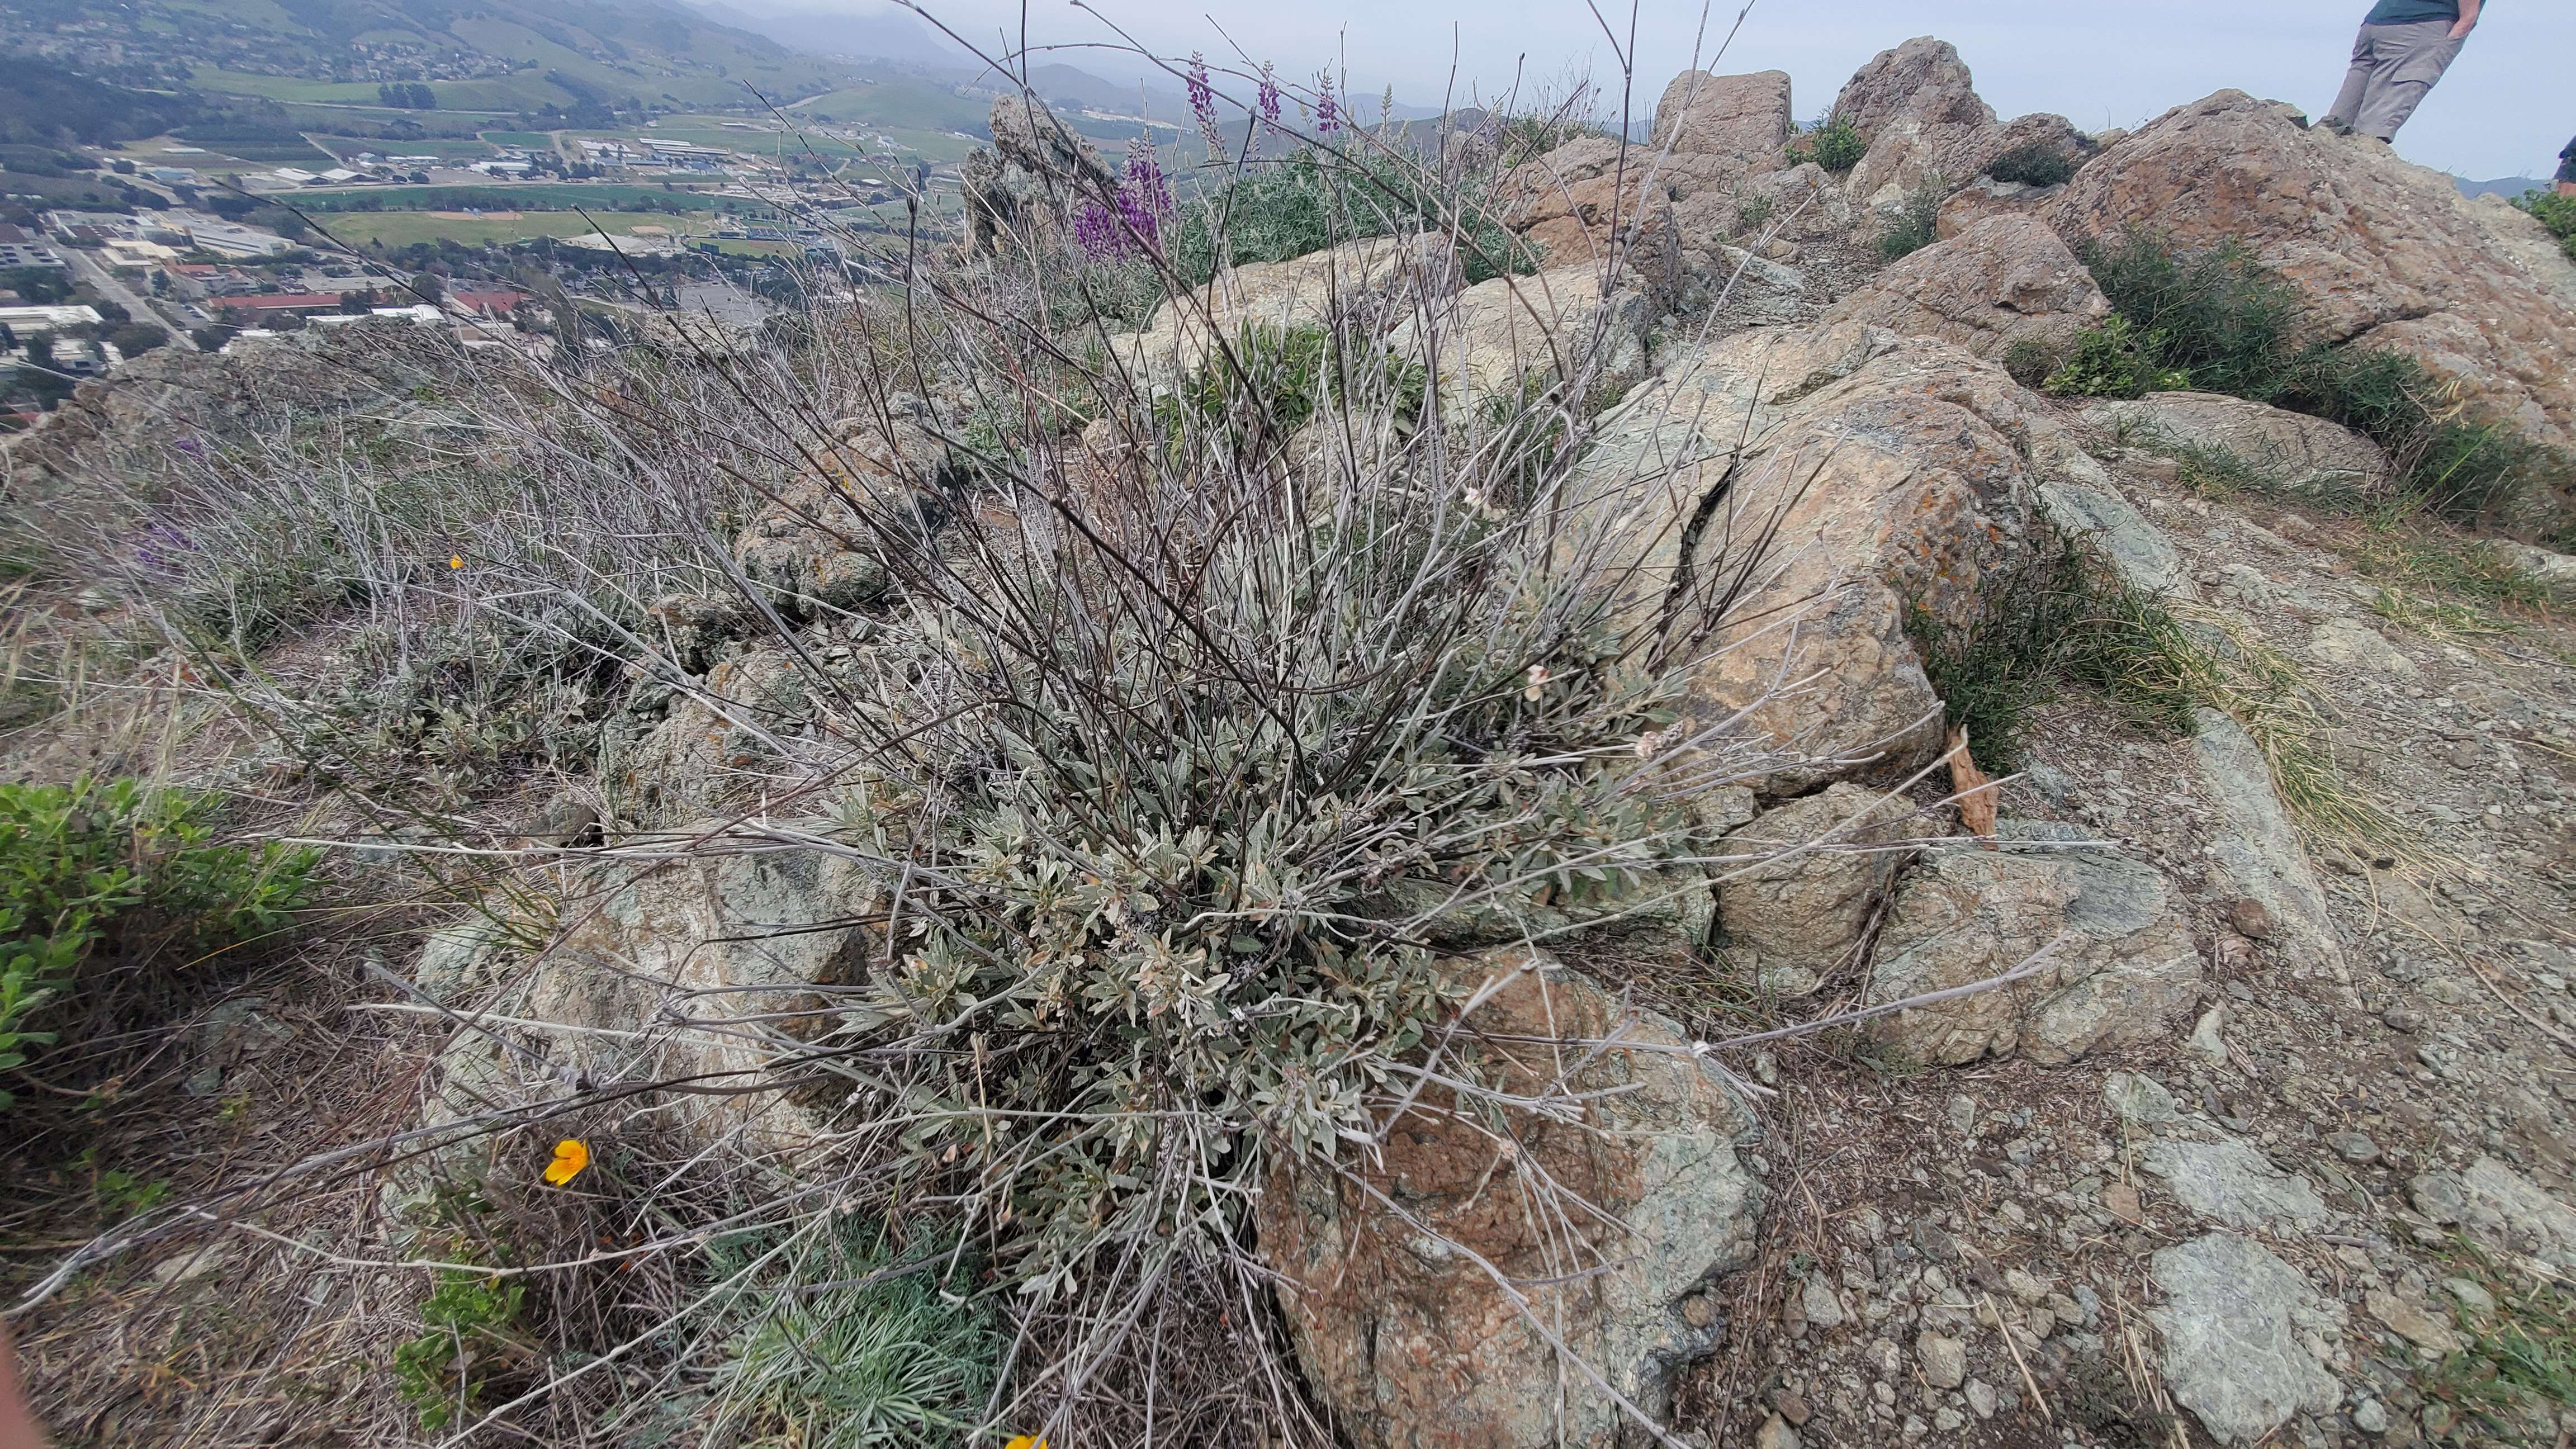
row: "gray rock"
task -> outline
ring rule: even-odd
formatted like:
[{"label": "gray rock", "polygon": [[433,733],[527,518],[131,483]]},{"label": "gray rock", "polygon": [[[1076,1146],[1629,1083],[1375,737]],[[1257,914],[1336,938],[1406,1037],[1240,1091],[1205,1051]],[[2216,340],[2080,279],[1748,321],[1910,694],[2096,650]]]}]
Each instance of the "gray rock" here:
[{"label": "gray rock", "polygon": [[1927,1331],[1917,1336],[1916,1351],[1925,1378],[1934,1388],[1957,1389],[1965,1381],[1967,1360],[1965,1343],[1957,1339]]},{"label": "gray rock", "polygon": [[2427,1171],[2411,1179],[2408,1186],[2410,1199],[2417,1211],[2435,1224],[2447,1226],[2460,1222],[2466,1212],[2467,1203],[2466,1194],[2457,1176],[2446,1171]]},{"label": "gray rock", "polygon": [[2197,1021],[2186,1044],[2191,1053],[2213,1066],[2225,1063],[2227,1051],[2223,1035],[2225,1008],[2220,1005],[2212,1005]]},{"label": "gray rock", "polygon": [[2475,1232],[2568,1271],[2576,1271],[2576,1212],[2500,1161],[2484,1157],[2473,1163],[2459,1178],[2467,1202],[2463,1219]]},{"label": "gray rock", "polygon": [[2141,436],[2151,447],[2220,450],[2262,474],[2272,487],[2345,498],[2382,491],[2391,477],[2388,460],[2378,447],[2356,433],[2326,420],[2227,395],[2190,392],[2159,392],[2136,400],[2099,402],[2083,409],[2084,420]]},{"label": "gray rock", "polygon": [[2328,1135],[2323,1141],[2344,1160],[2357,1164],[2366,1164],[2376,1161],[2381,1155],[2381,1149],[2368,1135],[2357,1132],[2342,1132]]},{"label": "gray rock", "polygon": [[2311,658],[2325,664],[2367,671],[2409,681],[2421,678],[2421,669],[2374,629],[2350,618],[2333,618],[2320,623],[2312,633],[2306,649]]},{"label": "gray rock", "polygon": [[2348,979],[2342,952],[2326,910],[2324,897],[2280,799],[2262,751],[2236,721],[2217,710],[2196,709],[2195,758],[2200,777],[2218,808],[2222,826],[2211,846],[2217,863],[2233,882],[2237,892],[2262,904],[2275,926],[2283,954],[2297,969],[2324,969],[2337,980]]},{"label": "gray rock", "polygon": [[2261,1439],[2299,1411],[2329,1412],[2340,1399],[2339,1385],[2299,1342],[2300,1319],[2315,1314],[2315,1297],[2305,1277],[2255,1242],[2228,1233],[2210,1233],[2154,1254],[2151,1270],[2167,1301],[2147,1313],[2164,1338],[2161,1367],[2176,1399],[2221,1441],[2245,1443]]},{"label": "gray rock", "polygon": [[2282,1172],[2257,1150],[2238,1141],[2192,1142],[2162,1140],[2149,1145],[2139,1161],[2144,1170],[2165,1178],[2177,1199],[2193,1212],[2232,1227],[2255,1229],[2277,1221],[2316,1222],[2328,1214],[2306,1178]]},{"label": "gray rock", "polygon": [[[1849,783],[1841,783],[1767,811],[1721,842],[1720,857],[1762,863],[1719,866],[1717,917],[1728,958],[1767,974],[1795,970],[1813,991],[1818,973],[1850,957],[1907,853],[1884,847],[1912,838],[1927,827],[1911,818],[1910,804]],[[1799,852],[1774,861],[1763,857]]]},{"label": "gray rock", "polygon": [[1963,1389],[1964,1396],[1972,1412],[1981,1420],[1992,1418],[1998,1407],[1999,1397],[1995,1388],[1981,1379],[1969,1379]]},{"label": "gray rock", "polygon": [[1757,1433],[1754,1443],[1754,1449],[1800,1449],[1801,1441],[1795,1431],[1777,1413],[1768,1417]]},{"label": "gray rock", "polygon": [[2169,538],[2123,497],[2099,465],[2086,458],[2043,480],[2041,494],[2051,518],[2067,530],[2088,537],[2124,583],[2150,595],[2190,598],[2198,595],[2180,554]]},{"label": "gray rock", "polygon": [[2365,1398],[2352,1411],[2353,1424],[2362,1432],[2375,1435],[2385,1433],[2391,1424],[2385,1408],[2377,1399]]},{"label": "gray rock", "polygon": [[2040,1064],[2063,1064],[2101,1045],[2169,1040],[2173,1020],[2197,994],[2202,962],[2162,875],[2150,866],[2103,851],[2024,853],[1945,843],[1928,850],[1919,865],[1899,882],[1880,935],[1872,975],[1872,998],[1889,1001],[1987,980],[2012,972],[2048,948],[2038,972],[2008,988],[1983,991],[1878,1017],[1867,1030],[1896,1058],[1944,1066],[2015,1053]]},{"label": "gray rock", "polygon": [[2106,1106],[2116,1115],[2128,1121],[2143,1123],[2163,1123],[2177,1120],[2178,1114],[2173,1094],[2153,1078],[2129,1072],[2112,1072],[2106,1077],[2103,1091]]},{"label": "gray rock", "polygon": [[1800,1310],[1812,1330],[1827,1331],[1843,1326],[1848,1316],[1835,1289],[1820,1271],[1807,1276],[1800,1295]]}]

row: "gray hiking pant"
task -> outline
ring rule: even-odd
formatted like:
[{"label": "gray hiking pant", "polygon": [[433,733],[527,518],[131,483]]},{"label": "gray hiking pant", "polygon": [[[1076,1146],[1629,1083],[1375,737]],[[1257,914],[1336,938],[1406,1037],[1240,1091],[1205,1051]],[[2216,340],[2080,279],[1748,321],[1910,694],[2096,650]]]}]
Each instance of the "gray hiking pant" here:
[{"label": "gray hiking pant", "polygon": [[2345,123],[2357,132],[2384,140],[2391,139],[2458,55],[2465,41],[2450,39],[2451,22],[2434,20],[2402,24],[2361,26],[2354,47],[2350,69],[2327,119]]}]

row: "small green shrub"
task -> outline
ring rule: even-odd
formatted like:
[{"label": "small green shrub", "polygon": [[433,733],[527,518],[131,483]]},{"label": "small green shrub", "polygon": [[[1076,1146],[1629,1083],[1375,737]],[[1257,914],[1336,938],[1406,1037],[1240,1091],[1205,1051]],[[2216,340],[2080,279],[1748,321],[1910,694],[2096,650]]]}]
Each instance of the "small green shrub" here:
[{"label": "small green shrub", "polygon": [[2020,768],[2028,714],[2071,684],[2101,695],[2138,723],[2168,733],[2189,734],[2198,695],[2176,683],[2190,671],[2175,667],[2167,657],[2189,647],[2180,625],[2153,597],[2125,584],[2095,550],[2073,536],[2057,535],[2023,562],[2000,569],[1980,582],[1978,613],[1962,627],[1944,627],[1919,601],[1908,604],[1907,624],[1929,680],[1946,705],[1948,725],[1966,730],[1978,761],[1994,771]]},{"label": "small green shrub", "polygon": [[1325,329],[1306,325],[1287,328],[1247,323],[1236,336],[1234,355],[1239,367],[1213,355],[1173,394],[1157,399],[1158,420],[1170,436],[1190,421],[1223,429],[1239,429],[1251,416],[1260,415],[1278,434],[1292,432],[1312,419],[1338,389],[1353,386],[1374,396],[1390,396],[1400,417],[1418,417],[1428,374],[1420,364],[1377,356],[1378,377],[1345,376],[1344,367],[1368,367],[1368,360],[1344,352]]},{"label": "small green shrub", "polygon": [[1776,199],[1768,194],[1747,199],[1737,205],[1736,230],[1740,233],[1758,228],[1768,221],[1776,210]]},{"label": "small green shrub", "polygon": [[2043,142],[2032,142],[2004,151],[1987,167],[1987,175],[1997,182],[2026,184],[2041,187],[2058,186],[2070,180],[2077,169],[2077,162],[2063,150]]},{"label": "small green shrub", "polygon": [[418,1412],[423,1429],[434,1432],[450,1427],[460,1410],[470,1413],[478,1407],[494,1360],[523,1348],[515,1334],[524,1307],[525,1283],[464,1268],[437,1269],[434,1289],[422,1307],[423,1333],[394,1347],[393,1372],[398,1391]]},{"label": "small green shrub", "polygon": [[2006,373],[2024,387],[2038,389],[2069,360],[2064,349],[2037,338],[2020,338],[2006,348],[2000,360]]},{"label": "small green shrub", "polygon": [[973,1254],[951,1263],[953,1244],[924,1233],[904,1252],[886,1232],[855,1229],[845,1221],[822,1229],[822,1241],[793,1244],[763,1255],[764,1244],[748,1239],[714,1245],[710,1255],[721,1265],[763,1259],[766,1271],[749,1274],[734,1307],[747,1320],[732,1334],[708,1387],[715,1414],[711,1443],[801,1444],[811,1449],[940,1449],[965,1442],[981,1422],[1007,1340],[991,1299],[966,1292],[942,1293],[943,1281],[972,1284],[983,1265]]},{"label": "small green shrub", "polygon": [[1867,142],[1847,119],[1837,115],[1827,117],[1810,129],[1805,142],[1792,142],[1786,150],[1792,165],[1813,161],[1829,173],[1837,175],[1848,173],[1867,153]]},{"label": "small green shrub", "polygon": [[2560,240],[2571,259],[2576,259],[2576,196],[2536,190],[2514,199],[2514,205],[2538,218],[2550,232]]},{"label": "small green shrub", "polygon": [[2115,313],[2100,325],[2079,333],[2074,355],[2044,381],[2045,391],[2062,396],[2137,398],[2150,391],[2184,389],[2191,385],[2189,374],[2160,365],[2167,341],[2160,333],[2140,330],[2127,316]]},{"label": "small green shrub", "polygon": [[1937,242],[1939,212],[1950,191],[1943,179],[1934,176],[1910,192],[1897,216],[1883,229],[1878,240],[1878,248],[1883,258],[1894,261]]},{"label": "small green shrub", "polygon": [[[1325,160],[1308,150],[1285,162],[1259,164],[1238,180],[1183,208],[1166,244],[1169,263],[1191,285],[1202,285],[1224,266],[1294,259],[1349,241],[1423,227],[1446,230],[1445,216],[1455,207],[1466,214],[1459,248],[1464,276],[1470,284],[1507,274],[1526,275],[1536,272],[1539,258],[1469,196],[1438,198],[1410,171],[1390,161],[1343,157]],[[1149,277],[1141,286],[1159,288]]]},{"label": "small green shrub", "polygon": [[2299,351],[2300,298],[2295,290],[2234,242],[2200,253],[2181,252],[2155,233],[2132,229],[2115,245],[2086,244],[2079,253],[2116,312],[2133,323],[2140,337],[2155,336],[2155,365],[2188,373],[2197,388],[2271,402],[2286,385],[2288,368]]},{"label": "small green shrub", "polygon": [[[272,842],[257,849],[212,844],[203,797],[149,789],[129,777],[101,783],[86,774],[69,785],[0,785],[0,1072],[24,1065],[27,1047],[51,1043],[54,1035],[26,1024],[73,986],[83,973],[100,965],[139,966],[166,952],[210,949],[275,929],[300,899],[315,855]],[[0,1107],[15,1100],[0,1089]]]}]

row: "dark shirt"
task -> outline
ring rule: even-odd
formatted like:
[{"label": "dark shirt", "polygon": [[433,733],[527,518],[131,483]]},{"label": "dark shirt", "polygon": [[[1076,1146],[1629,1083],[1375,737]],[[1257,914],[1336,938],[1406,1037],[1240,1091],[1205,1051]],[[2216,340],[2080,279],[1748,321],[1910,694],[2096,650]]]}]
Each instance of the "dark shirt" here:
[{"label": "dark shirt", "polygon": [[2440,21],[2456,23],[2459,18],[2458,0],[2379,0],[2362,23],[2372,25],[2390,25]]}]

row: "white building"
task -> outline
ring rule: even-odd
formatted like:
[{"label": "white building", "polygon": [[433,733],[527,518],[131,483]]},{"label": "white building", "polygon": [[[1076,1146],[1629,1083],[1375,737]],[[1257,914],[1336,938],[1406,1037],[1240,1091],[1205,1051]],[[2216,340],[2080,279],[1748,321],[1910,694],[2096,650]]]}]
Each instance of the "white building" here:
[{"label": "white building", "polygon": [[85,325],[96,325],[102,322],[101,314],[93,307],[86,305],[32,305],[26,306],[0,307],[0,324],[21,335],[33,332],[54,332]]}]

